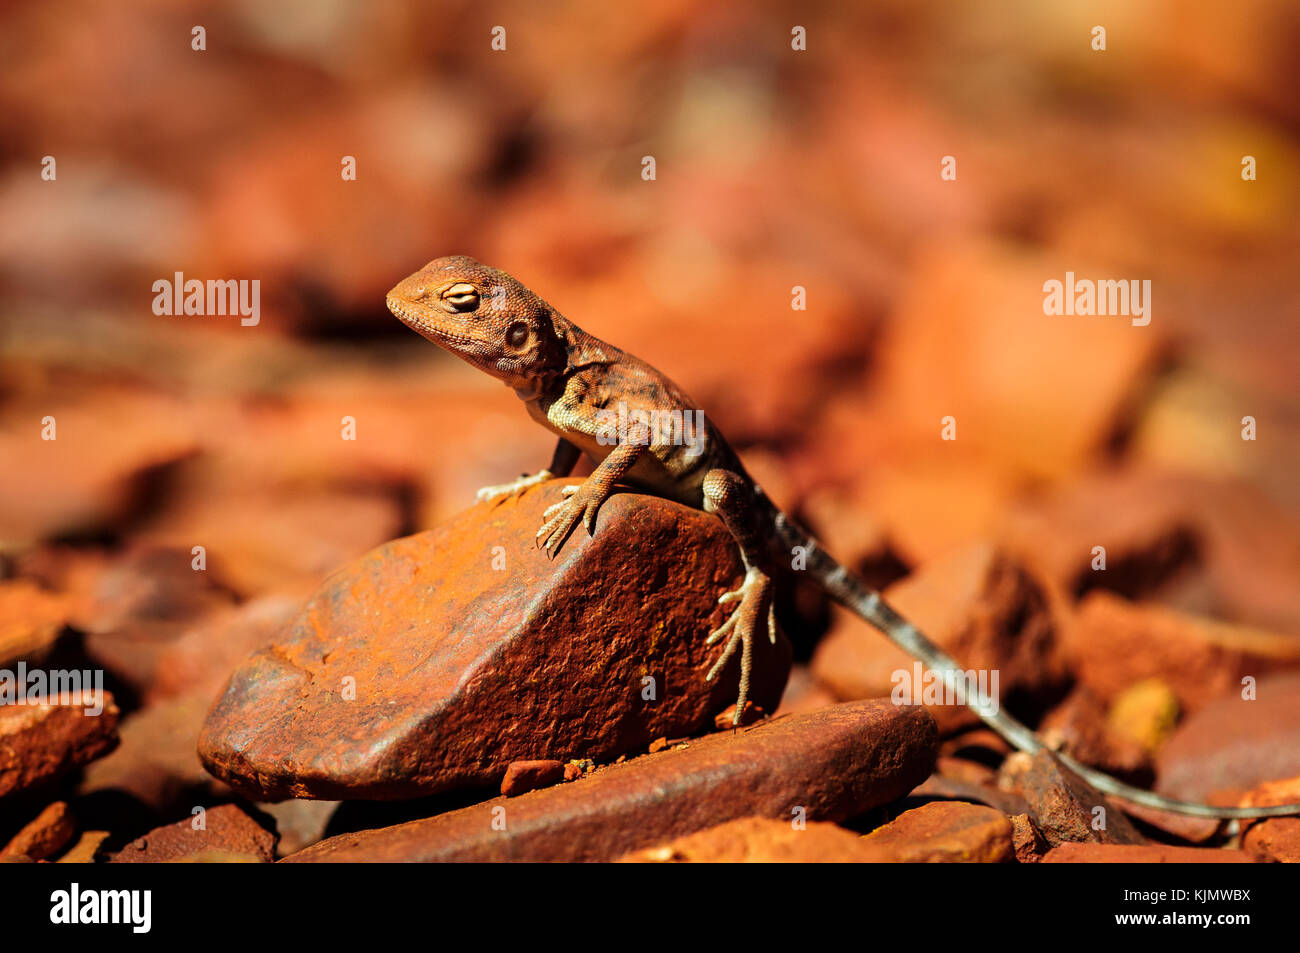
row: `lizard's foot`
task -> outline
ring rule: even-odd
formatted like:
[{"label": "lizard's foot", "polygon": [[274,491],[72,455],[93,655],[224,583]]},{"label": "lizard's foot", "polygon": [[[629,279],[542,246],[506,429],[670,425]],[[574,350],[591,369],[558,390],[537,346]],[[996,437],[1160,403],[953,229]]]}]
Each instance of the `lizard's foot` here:
[{"label": "lizard's foot", "polygon": [[506,484],[485,486],[479,489],[476,494],[476,498],[479,502],[512,497],[528,488],[551,479],[552,475],[550,471],[545,469],[531,476],[525,475],[514,481]]},{"label": "lizard's foot", "polygon": [[741,647],[741,676],[733,725],[738,725],[747,699],[752,662],[753,639],[756,628],[765,621],[770,641],[775,645],[777,632],[772,584],[770,578],[758,568],[749,568],[740,589],[722,594],[718,602],[724,605],[737,601],[741,603],[722,625],[708,636],[706,644],[711,645],[725,637],[727,641],[722,652],[706,676],[706,680],[711,681],[735,653],[737,647]]},{"label": "lizard's foot", "polygon": [[536,545],[545,549],[549,557],[554,558],[580,519],[590,535],[594,535],[594,521],[604,496],[590,489],[588,482],[580,485],[565,485],[562,490],[565,499],[548,507],[543,514],[543,523],[535,538]]}]

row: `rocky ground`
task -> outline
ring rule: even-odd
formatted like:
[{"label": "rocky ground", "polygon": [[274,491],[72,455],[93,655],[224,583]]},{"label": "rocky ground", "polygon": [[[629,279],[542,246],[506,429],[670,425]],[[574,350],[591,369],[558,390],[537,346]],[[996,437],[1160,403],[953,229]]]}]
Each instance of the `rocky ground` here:
[{"label": "rocky ground", "polygon": [[[807,57],[789,50],[790,14],[666,3],[637,19],[585,1],[544,21],[506,4],[509,51],[495,58],[471,4],[437,17],[416,3],[320,6],[306,39],[293,40],[246,5],[200,4],[182,14],[154,0],[127,9],[42,3],[5,8],[0,132],[0,671],[102,671],[109,696],[95,715],[66,700],[0,706],[0,858],[43,862],[428,860],[1226,862],[1300,860],[1300,818],[1225,826],[1106,800],[1049,754],[1016,755],[963,707],[893,705],[894,675],[912,662],[803,582],[781,592],[782,640],[758,647],[752,709],[731,729],[736,672],[706,684],[719,594],[741,578],[736,556],[716,520],[658,499],[621,493],[550,563],[531,544],[556,482],[499,505],[472,505],[475,489],[544,466],[553,444],[507,392],[403,329],[383,308],[385,290],[433,256],[463,251],[509,270],[584,328],[658,365],[706,407],[771,496],[963,664],[998,674],[1002,705],[1078,760],[1167,795],[1233,805],[1300,801],[1300,333],[1300,199],[1295,9],[1283,0],[1251,0],[1226,23],[1216,3],[1190,3],[1159,25],[1118,2],[1082,20],[1068,6],[1032,17],[943,3],[830,4],[807,18]],[[261,322],[153,314],[151,282],[174,273],[262,280]],[[1066,274],[1152,280],[1152,320],[1043,315],[1042,286]],[[1093,15],[1108,24],[1111,50],[1089,49]],[[196,17],[211,38],[203,55],[187,45]],[[342,155],[358,158],[356,181],[339,179]],[[48,152],[59,160],[56,181],[38,175]],[[658,179],[641,177],[643,155],[657,156]]]}]

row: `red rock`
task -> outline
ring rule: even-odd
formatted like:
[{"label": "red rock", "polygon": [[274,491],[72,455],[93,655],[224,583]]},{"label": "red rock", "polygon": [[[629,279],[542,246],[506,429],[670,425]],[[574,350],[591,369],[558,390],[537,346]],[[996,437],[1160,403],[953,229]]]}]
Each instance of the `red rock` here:
[{"label": "red rock", "polygon": [[61,856],[57,859],[56,863],[94,863],[99,857],[100,847],[112,834],[107,831],[89,831],[82,834],[75,844]]},{"label": "red rock", "polygon": [[1253,863],[1251,856],[1240,850],[1203,848],[1160,845],[1129,845],[1094,843],[1066,843],[1054,848],[1044,856],[1042,863],[1113,863],[1136,864],[1167,863]]},{"label": "red rock", "polygon": [[203,855],[213,852],[249,856],[265,863],[273,860],[277,835],[263,827],[236,805],[228,804],[204,810],[201,830],[194,827],[200,820],[198,815],[154,830],[128,844],[111,858],[112,863],[149,863],[212,859]]},{"label": "red rock", "polygon": [[[198,450],[189,424],[175,399],[128,388],[99,388],[91,396],[48,395],[7,403],[0,427],[0,460],[23,461],[21,466],[0,466],[0,542],[15,549],[61,534],[94,532],[118,526],[136,508],[148,474],[184,459]],[[55,439],[42,439],[44,417],[54,417]]]},{"label": "red rock", "polygon": [[87,604],[74,618],[76,626],[86,632],[85,646],[88,655],[122,681],[143,692],[151,687],[159,654],[190,627],[211,614],[227,611],[235,604],[234,595],[213,572],[193,569],[190,549],[140,547],[111,562],[96,579]]},{"label": "red rock", "polygon": [[228,789],[218,785],[203,768],[196,751],[198,734],[211,701],[210,693],[201,691],[157,701],[130,714],[122,721],[119,731],[121,744],[111,753],[86,767],[79,791],[83,794],[109,790],[127,792],[162,814],[191,806],[195,791],[205,791],[209,794],[228,793]]},{"label": "red rock", "polygon": [[958,551],[991,539],[1018,487],[1008,473],[983,463],[977,458],[963,458],[958,465],[949,459],[923,455],[917,458],[906,458],[870,468],[859,478],[855,493],[861,508],[883,520],[890,550],[897,553],[901,564],[920,567]]},{"label": "red rock", "polygon": [[1011,815],[1009,819],[1012,825],[1012,843],[1016,860],[1021,863],[1039,863],[1049,850],[1049,846],[1039,830],[1027,813]]},{"label": "red rock", "polygon": [[1076,688],[1045,716],[1037,731],[1049,748],[1062,751],[1083,763],[1140,786],[1149,786],[1153,778],[1152,759],[1149,753],[1133,741],[1120,736],[1109,729],[1106,706],[1097,694],[1085,686]]},{"label": "red rock", "polygon": [[[1055,684],[1062,674],[1055,647],[1056,623],[1047,595],[1032,575],[985,544],[978,544],[926,565],[885,592],[885,599],[969,671],[998,672],[1000,696],[1014,692],[1037,693]],[[905,673],[911,683],[915,661],[871,626],[845,611],[840,614],[836,625],[818,646],[811,663],[814,675],[842,699],[890,695],[898,685],[896,673]],[[979,721],[972,711],[960,706],[928,706],[945,733]]]},{"label": "red rock", "polygon": [[857,863],[888,862],[888,858],[867,844],[860,835],[826,822],[810,822],[802,829],[795,829],[789,821],[755,817],[735,820],[669,841],[663,844],[631,852],[618,859],[621,863]]},{"label": "red rock", "polygon": [[[204,725],[199,751],[212,774],[261,800],[293,795],[330,799],[407,797],[498,781],[511,760],[608,758],[643,748],[657,737],[682,737],[698,730],[735,697],[738,669],[730,666],[715,683],[703,680],[720,648],[705,645],[704,636],[725,618],[717,596],[743,576],[735,548],[717,519],[660,499],[619,493],[603,504],[594,538],[579,528],[552,562],[533,543],[541,511],[561,496],[559,480],[497,505],[481,504],[440,529],[393,542],[334,574],[273,646],[252,656],[235,674]],[[754,702],[770,710],[778,700],[791,659],[788,643],[758,639],[751,690]],[[663,557],[627,559],[632,551]],[[505,571],[493,571],[493,559],[504,559]]]},{"label": "red rock", "polygon": [[22,855],[35,860],[45,860],[56,854],[69,842],[76,830],[76,823],[65,801],[56,801],[47,806],[37,817],[22,828],[0,851],[0,855],[11,854]]},{"label": "red rock", "polygon": [[[981,240],[934,248],[910,269],[909,280],[880,348],[880,386],[883,398],[899,414],[896,426],[920,445],[939,448],[941,419],[951,414],[958,421],[957,439],[948,443],[954,450],[979,455],[1011,472],[1053,477],[1076,470],[1106,445],[1161,352],[1163,335],[1158,325],[1136,328],[1124,319],[1043,315],[1044,276],[1061,278],[1072,263]],[[1026,402],[1026,393],[1035,395],[1031,411]]]},{"label": "red rock", "polygon": [[1258,861],[1265,862],[1300,863],[1300,818],[1292,817],[1266,819],[1252,825],[1242,837],[1242,848]]},{"label": "red rock", "polygon": [[0,666],[10,668],[19,659],[26,660],[29,665],[35,664],[54,644],[63,630],[68,616],[67,600],[59,595],[48,592],[28,580],[17,579],[0,582]]},{"label": "red rock", "polygon": [[[1176,483],[1160,474],[1123,469],[1103,471],[1075,479],[1047,495],[1026,499],[1013,508],[1004,522],[1000,537],[1007,549],[1029,562],[1071,596],[1078,597],[1094,589],[1104,589],[1133,599],[1156,594],[1181,576],[1198,569],[1201,558],[1194,508]],[[1105,547],[1105,570],[1093,570],[1094,548]]]},{"label": "red rock", "polygon": [[287,859],[295,861],[397,860],[408,861],[461,860],[602,861],[742,817],[759,816],[790,822],[801,806],[808,821],[843,821],[901,797],[930,772],[936,737],[933,721],[923,710],[880,700],[845,704],[807,714],[784,716],[735,732],[714,733],[685,746],[602,768],[576,782],[536,791],[511,799],[500,798],[441,815],[389,828],[336,836]]},{"label": "red rock", "polygon": [[1134,604],[1107,592],[1097,591],[1086,596],[1063,632],[1063,643],[1080,680],[1106,699],[1113,699],[1135,684],[1148,679],[1160,679],[1172,689],[1183,708],[1191,712],[1239,687],[1243,675],[1255,676],[1300,659],[1300,639],[1215,623],[1159,606]]},{"label": "red rock", "polygon": [[[721,731],[734,729],[737,725],[734,720],[737,706],[733,703],[715,716],[713,722],[715,730]],[[739,722],[739,727],[748,726],[763,718],[765,714],[762,707],[746,700],[744,711]]]},{"label": "red rock", "polygon": [[956,801],[935,801],[905,812],[864,837],[863,844],[878,849],[890,862],[925,862],[999,863],[1013,860],[1012,824],[1002,812],[993,808]]},{"label": "red rock", "polygon": [[1186,800],[1203,801],[1215,792],[1233,788],[1249,789],[1265,781],[1300,776],[1300,673],[1278,674],[1258,679],[1255,700],[1242,700],[1240,690],[1208,703],[1187,718],[1157,755],[1157,792]]},{"label": "red rock", "polygon": [[[1242,822],[1242,848],[1260,862],[1300,863],[1300,817],[1281,817]],[[1300,778],[1290,778],[1262,784],[1242,797],[1239,802],[1243,806],[1265,806],[1300,803]]]},{"label": "red rock", "polygon": [[85,714],[86,703],[64,704],[50,701],[0,706],[0,797],[32,788],[57,778],[78,766],[86,764],[112,750],[118,742],[116,731],[119,711],[110,693],[104,692],[101,701],[104,710],[98,715]]},{"label": "red rock", "polygon": [[162,647],[157,653],[149,700],[172,698],[192,693],[206,693],[212,700],[218,696],[233,669],[251,652],[269,643],[296,615],[305,599],[287,593],[263,596],[226,611],[216,612],[185,630],[182,634]]},{"label": "red rock", "polygon": [[314,584],[344,562],[395,536],[402,524],[401,506],[396,493],[384,489],[308,486],[266,486],[260,483],[206,485],[201,482],[178,493],[171,509],[142,532],[152,544],[188,548],[199,543],[207,547],[209,565],[242,594],[250,595]]},{"label": "red rock", "polygon": [[936,772],[947,778],[973,784],[984,784],[991,785],[996,783],[996,772],[985,764],[960,758],[956,758],[940,754],[936,762]]},{"label": "red rock", "polygon": [[1221,819],[1192,816],[1153,808],[1116,799],[1121,808],[1129,817],[1166,834],[1192,844],[1204,844],[1216,839],[1224,823]]},{"label": "red rock", "polygon": [[995,785],[937,773],[932,775],[914,790],[913,795],[917,797],[929,797],[980,803],[996,809],[1009,816],[1028,811],[1028,806],[1024,798],[1016,792],[1001,789]]},{"label": "red rock", "polygon": [[513,761],[507,768],[501,784],[501,795],[508,797],[513,797],[536,789],[550,786],[563,780],[565,764],[556,760]]},{"label": "red rock", "polygon": [[[1115,844],[1145,844],[1146,840],[1130,823],[1118,806],[1095,790],[1048,751],[1044,750],[1032,757],[1026,770],[1018,776],[1019,790],[1029,804],[1029,814],[1048,842],[1054,847],[1067,842]],[[1104,814],[1097,814],[1097,808],[1103,809]]]}]

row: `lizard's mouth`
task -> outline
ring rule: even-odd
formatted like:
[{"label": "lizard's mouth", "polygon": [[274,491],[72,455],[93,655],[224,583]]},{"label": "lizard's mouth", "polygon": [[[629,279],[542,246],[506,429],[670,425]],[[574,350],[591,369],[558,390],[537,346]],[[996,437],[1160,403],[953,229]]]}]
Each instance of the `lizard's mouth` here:
[{"label": "lizard's mouth", "polygon": [[464,320],[458,320],[437,308],[391,293],[385,298],[388,309],[407,326],[438,346],[499,379],[509,380],[497,367],[495,357],[497,352],[490,341]]},{"label": "lizard's mouth", "polygon": [[463,345],[478,340],[467,332],[463,325],[456,326],[443,315],[439,314],[427,306],[389,293],[386,299],[387,308],[405,324],[431,341],[452,350],[460,350]]}]

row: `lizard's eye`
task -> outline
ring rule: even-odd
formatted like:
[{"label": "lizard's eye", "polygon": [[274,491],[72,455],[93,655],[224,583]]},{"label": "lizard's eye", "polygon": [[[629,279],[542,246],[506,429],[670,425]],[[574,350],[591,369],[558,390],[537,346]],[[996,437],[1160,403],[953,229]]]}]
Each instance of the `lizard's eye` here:
[{"label": "lizard's eye", "polygon": [[467,283],[457,283],[446,289],[442,295],[442,301],[452,310],[458,312],[467,312],[475,310],[479,306],[480,298],[477,288]]},{"label": "lizard's eye", "polygon": [[527,324],[523,322],[515,322],[510,325],[506,332],[506,343],[513,349],[522,349],[530,338],[530,330]]}]

